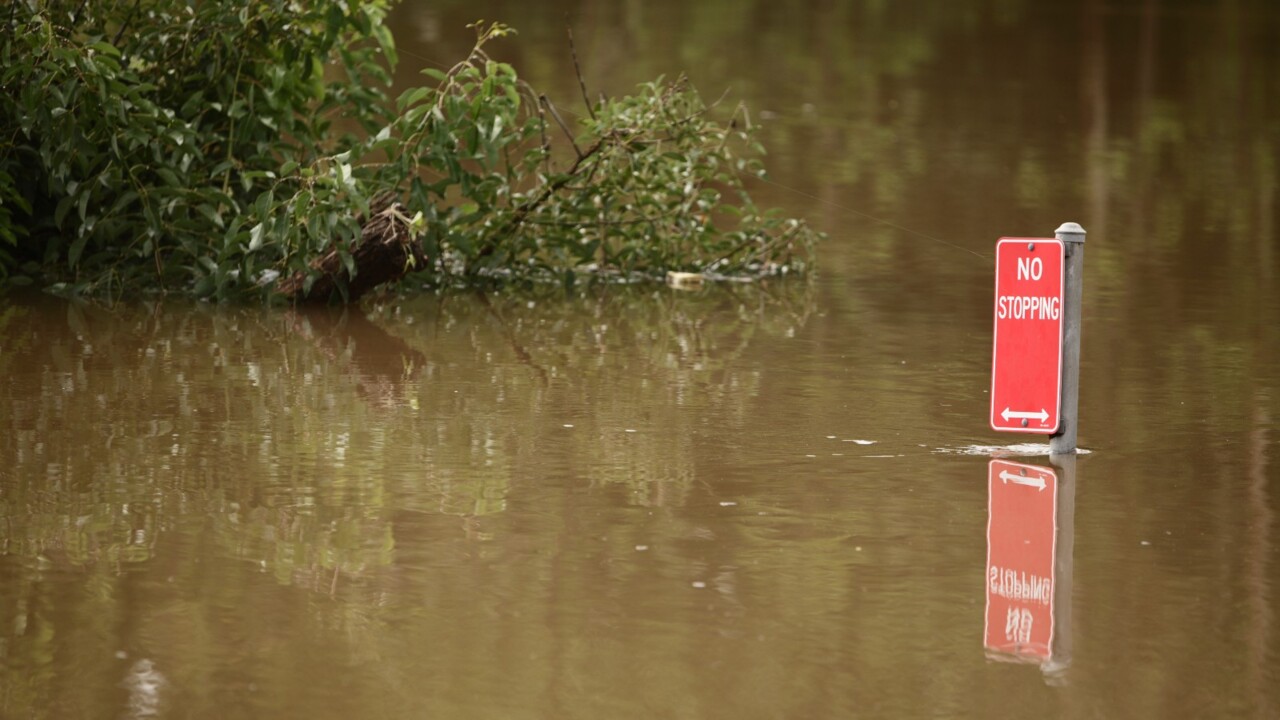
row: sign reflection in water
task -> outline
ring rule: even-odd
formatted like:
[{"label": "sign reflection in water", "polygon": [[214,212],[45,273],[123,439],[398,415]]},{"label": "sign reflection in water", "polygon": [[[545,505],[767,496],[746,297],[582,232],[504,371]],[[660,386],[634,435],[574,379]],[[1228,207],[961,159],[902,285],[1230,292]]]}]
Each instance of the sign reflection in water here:
[{"label": "sign reflection in water", "polygon": [[1039,664],[1049,682],[1061,681],[1070,662],[1070,632],[1075,456],[1053,459],[1059,469],[992,459],[988,466],[988,520],[984,643],[989,659]]}]

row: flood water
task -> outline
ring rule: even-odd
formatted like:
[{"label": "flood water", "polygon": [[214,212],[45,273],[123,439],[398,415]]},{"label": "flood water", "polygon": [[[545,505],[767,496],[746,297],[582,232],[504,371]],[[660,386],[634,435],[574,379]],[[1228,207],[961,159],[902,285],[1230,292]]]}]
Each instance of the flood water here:
[{"label": "flood water", "polygon": [[[857,717],[1270,718],[1280,716],[1280,274],[1275,212],[1280,171],[1280,5],[1270,2],[616,2],[408,2],[393,15],[406,83],[423,63],[446,65],[466,51],[470,20],[500,18],[522,31],[498,51],[570,114],[582,106],[563,27],[571,19],[589,92],[621,93],[639,81],[686,71],[706,96],[749,103],[771,153],[761,198],[826,230],[816,279],[676,291],[661,286],[413,297],[340,311],[211,307],[164,300],[112,309],[12,294],[0,303],[0,718],[798,718]],[[1029,438],[988,430],[994,248],[999,236],[1049,236],[1065,220],[1087,229],[1078,459],[1051,463],[1041,447],[994,450]]]}]

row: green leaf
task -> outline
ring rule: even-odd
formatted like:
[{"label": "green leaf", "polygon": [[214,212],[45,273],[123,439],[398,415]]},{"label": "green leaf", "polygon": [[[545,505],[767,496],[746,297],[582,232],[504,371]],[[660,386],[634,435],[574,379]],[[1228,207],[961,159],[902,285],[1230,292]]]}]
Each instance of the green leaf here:
[{"label": "green leaf", "polygon": [[408,107],[414,105],[435,92],[434,89],[426,87],[417,87],[404,91],[397,100],[397,107],[402,112]]},{"label": "green leaf", "polygon": [[217,212],[210,204],[201,204],[196,207],[197,212],[215,225],[221,230],[224,226],[224,222],[221,213]]},{"label": "green leaf", "polygon": [[59,200],[56,206],[53,217],[54,226],[60,230],[63,229],[63,223],[67,214],[73,205],[75,200],[74,196],[69,195]]},{"label": "green leaf", "polygon": [[82,228],[76,239],[73,242],[68,251],[68,267],[74,269],[76,266],[89,238],[90,233]]},{"label": "green leaf", "polygon": [[91,194],[87,189],[84,192],[80,194],[78,205],[78,214],[82,223],[86,216],[87,209]]},{"label": "green leaf", "polygon": [[398,64],[398,59],[393,38],[389,28],[380,22],[372,27],[373,34],[387,60],[389,65],[393,68]]},{"label": "green leaf", "polygon": [[250,231],[250,240],[247,252],[252,253],[260,249],[263,244],[263,239],[265,232],[265,228],[263,223],[257,223]]},{"label": "green leaf", "polygon": [[118,58],[122,55],[119,50],[111,44],[104,41],[98,41],[89,46],[90,48],[98,52]]},{"label": "green leaf", "polygon": [[138,198],[137,191],[129,190],[120,195],[112,206],[108,216],[114,215],[129,205]]}]

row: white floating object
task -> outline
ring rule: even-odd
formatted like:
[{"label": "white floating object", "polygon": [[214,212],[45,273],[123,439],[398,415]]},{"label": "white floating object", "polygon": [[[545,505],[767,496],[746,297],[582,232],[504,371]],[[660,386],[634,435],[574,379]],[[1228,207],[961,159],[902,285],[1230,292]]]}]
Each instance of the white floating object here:
[{"label": "white floating object", "polygon": [[694,289],[702,287],[704,276],[699,273],[672,271],[668,271],[666,275],[667,284],[672,287],[678,289]]},{"label": "white floating object", "polygon": [[563,427],[566,428],[572,428],[575,426],[572,424],[564,424]]},{"label": "white floating object", "polygon": [[644,552],[648,550],[650,546],[644,545],[636,545],[635,550],[639,552]]},{"label": "white floating object", "polygon": [[638,432],[634,429],[631,429],[629,428],[624,430],[625,433],[635,433]]},{"label": "white floating object", "polygon": [[706,583],[702,581],[695,581],[691,583],[692,587],[696,588],[701,589],[706,587]]},{"label": "white floating object", "polygon": [[722,507],[729,507],[736,506],[738,503],[734,501],[720,501],[719,504]]},{"label": "white floating object", "polygon": [[856,439],[847,439],[842,442],[849,442],[854,443],[860,445],[871,445],[876,443],[877,441],[872,440]]}]

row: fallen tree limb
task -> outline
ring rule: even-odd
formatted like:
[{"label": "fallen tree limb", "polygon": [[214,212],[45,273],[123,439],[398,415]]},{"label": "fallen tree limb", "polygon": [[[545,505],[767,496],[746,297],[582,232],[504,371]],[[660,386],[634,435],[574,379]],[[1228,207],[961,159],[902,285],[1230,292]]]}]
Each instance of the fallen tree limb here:
[{"label": "fallen tree limb", "polygon": [[[336,247],[310,263],[312,273],[299,271],[278,283],[277,292],[296,302],[327,302],[337,298],[353,303],[369,291],[382,284],[399,280],[412,269],[425,267],[427,259],[410,229],[410,221],[401,205],[389,195],[376,202],[369,219],[363,222],[360,237],[350,251],[354,275],[349,274],[341,253]],[[308,287],[308,277],[315,278]]]}]

